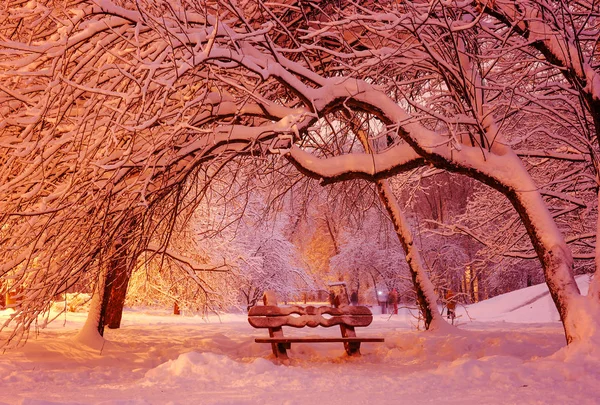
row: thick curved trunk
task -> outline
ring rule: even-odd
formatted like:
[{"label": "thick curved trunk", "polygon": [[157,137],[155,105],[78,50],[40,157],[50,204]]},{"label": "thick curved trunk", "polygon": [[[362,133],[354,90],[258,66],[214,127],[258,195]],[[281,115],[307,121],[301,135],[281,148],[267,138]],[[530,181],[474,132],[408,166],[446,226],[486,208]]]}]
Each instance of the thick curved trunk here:
[{"label": "thick curved trunk", "polygon": [[[460,150],[455,150],[441,146],[429,147],[422,145],[442,145],[444,138],[421,128],[417,136],[404,131],[403,136],[418,155],[435,167],[474,178],[504,194],[511,202],[520,216],[538,256],[544,271],[545,279],[564,326],[566,339],[568,343],[589,338],[590,329],[579,327],[583,323],[588,323],[589,311],[583,301],[573,275],[573,263],[571,253],[544,202],[533,180],[520,160],[510,148],[499,145],[495,146],[491,153],[481,149],[462,145]],[[412,155],[403,155],[397,159],[397,167],[390,163],[390,156],[368,155],[372,163],[366,170],[363,162],[354,155],[336,156],[335,166],[328,166],[318,159],[307,157],[305,152],[292,148],[288,158],[295,161],[296,166],[302,166],[307,174],[321,179],[325,183],[347,180],[349,176],[377,181],[381,172],[392,173],[414,163],[420,164],[419,160]],[[321,166],[325,166],[325,170],[319,170]]]},{"label": "thick curved trunk", "polygon": [[414,142],[415,150],[431,162],[434,166],[450,171],[467,175],[478,180],[499,191],[507,197],[519,215],[525,227],[542,266],[546,282],[563,324],[567,343],[585,339],[588,333],[578,326],[581,314],[586,312],[581,305],[581,295],[574,278],[572,256],[563,236],[556,225],[535,183],[518,157],[510,148],[501,145],[495,146],[492,153],[477,149],[477,153],[484,154],[485,159],[474,159],[470,150],[456,151],[444,151],[427,149]]},{"label": "thick curved trunk", "polygon": [[[592,116],[593,128],[597,144],[600,145],[600,86],[600,73],[585,63],[586,57],[580,57],[577,41],[582,38],[575,38],[571,35],[565,35],[570,30],[565,25],[561,26],[559,21],[549,22],[544,16],[543,9],[523,3],[519,5],[509,1],[494,2],[485,8],[485,12],[494,17],[528,41],[532,47],[538,50],[543,57],[551,64],[560,68],[560,72],[570,85],[571,89],[579,94],[584,108]],[[588,296],[593,302],[595,306],[600,306],[600,279],[596,276],[590,285]],[[597,246],[596,251],[596,273],[600,267],[600,252]],[[571,20],[567,17],[561,24],[570,24]],[[597,162],[594,162],[596,173],[598,172]],[[558,308],[561,303],[555,299]],[[591,154],[595,154],[594,150],[590,150]]]},{"label": "thick curved trunk", "polygon": [[119,254],[111,259],[107,276],[107,281],[104,295],[107,299],[104,307],[102,313],[103,324],[107,326],[111,329],[119,329],[125,302],[128,285],[131,274],[131,270],[128,266],[128,258],[126,254]]},{"label": "thick curved trunk", "polygon": [[[588,321],[582,318],[586,313],[573,273],[573,262],[571,254],[562,234],[558,229],[540,194],[536,185],[521,161],[511,148],[498,141],[490,145],[489,149],[460,144],[455,147],[448,147],[448,139],[415,123],[399,126],[398,133],[414,150],[420,156],[436,167],[466,175],[478,180],[499,191],[509,199],[519,214],[541,263],[549,290],[560,315],[564,327],[567,343],[587,339],[591,328],[582,328],[580,323]],[[373,109],[371,101],[374,96],[372,88],[361,83],[363,91],[354,98],[358,107],[376,112],[386,122],[409,122],[409,116],[393,101],[383,98],[378,98],[377,109]],[[494,123],[489,123],[488,130],[494,133],[498,130],[493,127]],[[399,159],[405,164],[405,159]]]},{"label": "thick curved trunk", "polygon": [[506,194],[520,216],[528,232],[531,241],[538,255],[550,293],[557,308],[564,327],[567,343],[584,339],[577,325],[579,321],[581,295],[573,275],[573,260],[570,250],[556,226],[542,199],[541,195],[536,191],[515,191]]},{"label": "thick curved trunk", "polygon": [[118,329],[120,326],[128,286],[133,267],[133,262],[129,255],[133,254],[126,244],[130,236],[128,235],[122,240],[118,240],[114,245],[112,249],[112,255],[107,259],[106,266],[105,280],[103,290],[98,326],[98,332],[103,336],[105,325],[112,329]]}]

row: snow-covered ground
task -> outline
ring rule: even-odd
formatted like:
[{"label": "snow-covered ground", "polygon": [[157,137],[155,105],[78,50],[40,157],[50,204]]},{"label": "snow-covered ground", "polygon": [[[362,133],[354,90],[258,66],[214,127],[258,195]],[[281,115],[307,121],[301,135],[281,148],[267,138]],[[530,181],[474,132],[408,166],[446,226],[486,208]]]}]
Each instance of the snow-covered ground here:
[{"label": "snow-covered ground", "polygon": [[[266,330],[253,329],[243,314],[233,314],[207,320],[196,317],[173,316],[166,312],[126,310],[121,330],[107,330],[107,342],[100,352],[83,346],[74,339],[86,315],[70,313],[30,339],[26,346],[0,354],[0,403],[37,405],[48,404],[337,404],[600,404],[600,355],[593,351],[566,349],[562,328],[545,286],[541,284],[458,310],[458,331],[453,335],[415,331],[414,320],[405,309],[400,315],[376,315],[372,325],[357,332],[360,336],[385,336],[386,343],[363,343],[361,358],[345,358],[341,344],[293,344],[290,355],[293,359],[289,367],[272,363],[269,345],[254,343],[254,338],[267,336]],[[288,330],[287,335],[339,335],[339,328]],[[581,290],[587,290],[587,277],[579,277]],[[0,322],[9,315],[8,311],[0,311]]]}]

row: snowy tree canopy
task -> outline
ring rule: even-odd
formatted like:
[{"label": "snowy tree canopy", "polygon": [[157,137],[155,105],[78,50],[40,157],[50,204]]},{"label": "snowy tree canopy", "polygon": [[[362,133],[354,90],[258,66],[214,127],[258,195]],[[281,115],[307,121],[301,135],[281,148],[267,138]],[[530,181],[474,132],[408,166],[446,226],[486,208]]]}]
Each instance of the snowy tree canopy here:
[{"label": "snowy tree canopy", "polygon": [[[572,256],[530,173],[511,145],[506,125],[520,108],[530,108],[541,116],[557,116],[559,122],[577,122],[572,131],[587,149],[575,152],[552,149],[545,154],[585,160],[596,170],[600,82],[597,61],[598,12],[592,1],[570,5],[529,1],[459,2],[393,2],[352,4],[340,10],[327,3],[322,10],[304,5],[217,2],[204,5],[189,1],[171,3],[154,1],[124,2],[103,0],[60,3],[7,3],[0,32],[0,238],[0,273],[29,290],[18,319],[27,328],[46,307],[33,304],[46,301],[85,274],[98,272],[114,253],[115,245],[129,244],[131,252],[143,251],[154,237],[166,247],[175,218],[197,205],[205,184],[229,161],[239,155],[282,155],[307,175],[331,182],[355,178],[378,180],[426,164],[475,178],[503,193],[517,210],[540,260],[569,341],[584,337],[575,326],[583,311],[572,273]],[[370,147],[356,148],[361,131],[368,134]]]}]

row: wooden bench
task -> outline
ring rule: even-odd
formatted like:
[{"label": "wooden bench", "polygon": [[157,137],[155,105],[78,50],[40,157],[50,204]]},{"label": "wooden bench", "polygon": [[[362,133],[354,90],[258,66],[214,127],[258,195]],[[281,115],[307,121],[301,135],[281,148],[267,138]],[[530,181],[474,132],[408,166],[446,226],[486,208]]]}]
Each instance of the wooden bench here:
[{"label": "wooden bench", "polygon": [[[365,327],[371,324],[373,317],[369,308],[362,306],[344,306],[337,308],[326,306],[317,307],[311,306],[302,307],[298,306],[281,307],[277,306],[276,299],[265,295],[265,305],[250,308],[248,316],[249,323],[256,328],[268,328],[270,338],[255,338],[256,343],[270,343],[275,357],[280,360],[288,360],[287,349],[291,348],[291,343],[306,343],[339,342],[343,343],[346,353],[350,356],[360,356],[360,348],[361,342],[384,342],[384,338],[374,338],[356,337],[355,327]],[[284,337],[282,326],[287,326],[298,328],[309,327],[314,328],[318,326],[329,327],[339,325],[342,336],[333,338],[317,337]]]}]

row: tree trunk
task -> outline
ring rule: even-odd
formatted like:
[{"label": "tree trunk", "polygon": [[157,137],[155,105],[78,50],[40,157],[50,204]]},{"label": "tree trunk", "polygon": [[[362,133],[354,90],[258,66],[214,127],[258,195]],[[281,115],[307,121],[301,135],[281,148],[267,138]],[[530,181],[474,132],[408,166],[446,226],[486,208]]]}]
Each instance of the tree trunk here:
[{"label": "tree trunk", "polygon": [[582,329],[577,327],[577,318],[581,311],[578,298],[582,298],[580,292],[573,275],[573,260],[569,249],[537,189],[531,189],[524,184],[516,191],[505,193],[519,214],[526,228],[543,268],[546,282],[563,324],[567,343],[585,338],[581,335]]},{"label": "tree trunk", "polygon": [[128,256],[128,251],[124,245],[120,242],[115,244],[113,254],[108,262],[105,281],[99,320],[98,325],[98,331],[102,337],[105,325],[112,329],[116,329],[120,327],[127,289],[131,274],[132,266]]},{"label": "tree trunk", "polygon": [[407,220],[390,188],[387,180],[376,180],[377,188],[380,198],[392,220],[398,238],[404,250],[417,297],[417,301],[421,312],[425,322],[425,328],[428,329],[432,326],[437,327],[440,323],[444,322],[442,317],[437,308],[437,297],[435,293],[433,285],[427,275],[423,261],[419,251],[414,244],[412,233],[408,224]]},{"label": "tree trunk", "polygon": [[105,324],[111,329],[118,329],[120,327],[128,285],[131,274],[131,272],[127,265],[127,257],[120,257],[116,260],[115,267],[115,275],[114,279],[110,285],[107,285],[108,300],[105,318]]},{"label": "tree trunk", "polygon": [[460,161],[460,152],[455,152],[456,161],[450,156],[438,155],[413,143],[416,150],[428,159],[436,167],[450,171],[467,175],[499,191],[507,197],[519,215],[525,227],[542,266],[546,282],[563,324],[567,343],[586,339],[592,328],[580,328],[577,324],[590,322],[586,313],[586,305],[582,303],[581,295],[573,275],[573,261],[571,253],[562,234],[558,229],[535,183],[518,157],[507,147],[496,146],[495,154],[489,154],[485,163],[473,167],[463,166]]}]

